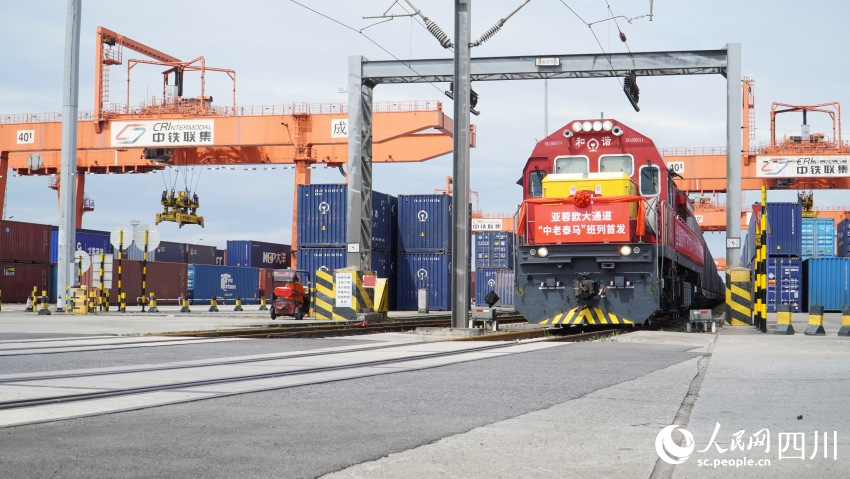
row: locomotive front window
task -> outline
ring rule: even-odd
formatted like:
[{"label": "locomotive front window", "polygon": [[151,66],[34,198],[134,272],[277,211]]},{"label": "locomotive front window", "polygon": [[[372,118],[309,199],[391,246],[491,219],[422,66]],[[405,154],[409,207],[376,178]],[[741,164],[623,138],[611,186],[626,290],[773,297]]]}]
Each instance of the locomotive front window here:
[{"label": "locomotive front window", "polygon": [[534,170],[529,173],[529,197],[542,197],[542,180],[545,176],[545,172],[541,170]]},{"label": "locomotive front window", "polygon": [[622,172],[631,177],[634,173],[633,162],[633,158],[629,155],[604,155],[600,157],[599,164],[599,172]]},{"label": "locomotive front window", "polygon": [[578,157],[559,157],[555,159],[554,169],[554,173],[558,174],[577,173],[587,174],[589,170],[587,157],[582,156]]},{"label": "locomotive front window", "polygon": [[660,169],[656,166],[643,166],[640,171],[640,191],[642,196],[653,196],[659,194],[660,190],[659,184],[660,182]]}]

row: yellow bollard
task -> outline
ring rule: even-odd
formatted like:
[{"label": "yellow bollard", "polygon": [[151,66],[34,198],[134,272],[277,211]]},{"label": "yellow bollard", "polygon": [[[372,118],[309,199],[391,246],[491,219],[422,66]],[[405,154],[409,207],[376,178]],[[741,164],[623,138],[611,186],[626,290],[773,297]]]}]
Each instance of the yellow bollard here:
[{"label": "yellow bollard", "polygon": [[235,305],[234,311],[243,311],[241,300],[241,298],[237,296],[236,301],[236,307]]},{"label": "yellow bollard", "polygon": [[842,325],[839,330],[838,336],[850,336],[850,306],[844,306],[842,312]]},{"label": "yellow bollard", "polygon": [[180,312],[183,313],[190,313],[191,311],[189,307],[189,301],[187,297],[185,296],[181,296],[180,301],[181,299],[181,307],[182,305]]},{"label": "yellow bollard", "polygon": [[32,291],[28,296],[27,305],[25,311],[30,312],[35,312],[37,308],[36,307],[37,298],[36,291],[36,287],[34,287]]},{"label": "yellow bollard", "polygon": [[260,311],[264,311],[268,310],[268,306],[267,308],[265,297],[261,297],[260,300],[260,304],[259,309]]},{"label": "yellow bollard", "polygon": [[774,334],[779,335],[791,335],[796,334],[792,325],[792,318],[791,305],[781,304],[777,306],[777,325]]},{"label": "yellow bollard", "polygon": [[38,311],[38,315],[51,315],[51,313],[48,307],[47,291],[42,291],[42,295],[39,299],[39,300],[41,304],[41,309]]},{"label": "yellow bollard", "polygon": [[217,306],[217,300],[215,296],[213,296],[211,300],[210,309],[209,307],[209,312],[219,312],[219,310]]},{"label": "yellow bollard", "polygon": [[151,291],[149,298],[150,304],[149,302],[149,307],[148,312],[153,313],[159,312],[158,308],[157,307],[155,294]]},{"label": "yellow bollard", "polygon": [[809,308],[809,321],[804,333],[806,335],[814,335],[818,336],[825,335],[825,331],[823,327],[823,306],[817,305],[811,305]]},{"label": "yellow bollard", "polygon": [[119,307],[118,311],[122,313],[126,313],[126,294],[127,293],[123,292],[120,294],[119,301]]}]

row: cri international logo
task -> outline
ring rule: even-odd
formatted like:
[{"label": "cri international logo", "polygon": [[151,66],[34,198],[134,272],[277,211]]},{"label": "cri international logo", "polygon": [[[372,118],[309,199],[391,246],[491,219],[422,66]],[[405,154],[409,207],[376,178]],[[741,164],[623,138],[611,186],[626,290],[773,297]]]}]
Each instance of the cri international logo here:
[{"label": "cri international logo", "polygon": [[130,123],[117,133],[115,138],[118,144],[126,145],[133,144],[146,132],[146,128],[140,124],[134,123]]},{"label": "cri international logo", "polygon": [[[668,464],[675,465],[683,463],[689,458],[695,447],[693,435],[687,430],[676,425],[671,425],[664,428],[658,433],[655,443],[656,452],[661,459]],[[673,433],[677,428],[684,439],[684,446],[679,446],[672,437]]]},{"label": "cri international logo", "polygon": [[781,158],[772,158],[765,161],[761,168],[761,172],[766,175],[779,175],[788,165],[788,160]]}]

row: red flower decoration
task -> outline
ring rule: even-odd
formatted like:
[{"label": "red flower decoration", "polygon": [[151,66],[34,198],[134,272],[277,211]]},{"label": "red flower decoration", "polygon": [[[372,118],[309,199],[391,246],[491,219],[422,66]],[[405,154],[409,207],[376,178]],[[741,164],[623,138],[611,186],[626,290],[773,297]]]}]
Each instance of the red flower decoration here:
[{"label": "red flower decoration", "polygon": [[580,208],[585,208],[590,206],[592,198],[592,192],[585,190],[583,190],[576,193],[574,200],[575,205]]}]

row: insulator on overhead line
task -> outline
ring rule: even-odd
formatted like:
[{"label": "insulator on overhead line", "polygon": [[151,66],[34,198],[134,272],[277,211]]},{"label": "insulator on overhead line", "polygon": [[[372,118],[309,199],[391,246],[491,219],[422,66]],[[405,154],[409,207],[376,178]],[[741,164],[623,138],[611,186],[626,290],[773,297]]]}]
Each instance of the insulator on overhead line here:
[{"label": "insulator on overhead line", "polygon": [[434,22],[426,17],[424,21],[428,30],[439,42],[443,47],[448,49],[453,47],[453,45],[447,34],[441,30],[439,26]]}]

